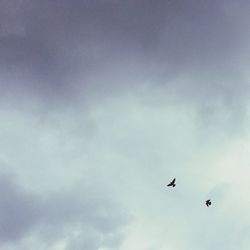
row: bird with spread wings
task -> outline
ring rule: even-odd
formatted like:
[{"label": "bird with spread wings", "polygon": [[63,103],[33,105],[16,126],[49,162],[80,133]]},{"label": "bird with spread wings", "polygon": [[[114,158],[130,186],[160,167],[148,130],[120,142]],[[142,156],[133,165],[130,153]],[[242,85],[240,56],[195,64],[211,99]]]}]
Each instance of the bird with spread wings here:
[{"label": "bird with spread wings", "polygon": [[176,186],[175,182],[176,178],[175,178],[166,186],[168,186],[171,187],[169,186],[175,187]]}]

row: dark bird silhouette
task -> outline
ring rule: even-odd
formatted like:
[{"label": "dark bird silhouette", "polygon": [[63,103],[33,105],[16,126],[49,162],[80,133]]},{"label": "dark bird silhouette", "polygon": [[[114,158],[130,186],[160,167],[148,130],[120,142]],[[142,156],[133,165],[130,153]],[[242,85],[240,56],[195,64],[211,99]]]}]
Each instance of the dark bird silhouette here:
[{"label": "dark bird silhouette", "polygon": [[175,181],[176,179],[175,178],[166,186],[170,186],[175,187],[176,186]]},{"label": "dark bird silhouette", "polygon": [[211,204],[212,204],[210,200],[206,200],[206,204],[208,208]]}]

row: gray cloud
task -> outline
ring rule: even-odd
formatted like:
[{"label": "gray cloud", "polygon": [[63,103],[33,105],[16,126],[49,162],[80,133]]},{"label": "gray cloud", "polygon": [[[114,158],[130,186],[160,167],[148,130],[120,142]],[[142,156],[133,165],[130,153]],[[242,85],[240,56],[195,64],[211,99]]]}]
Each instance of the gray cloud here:
[{"label": "gray cloud", "polygon": [[[0,205],[1,232],[0,243],[3,250],[10,249],[96,250],[100,248],[125,250],[168,249],[206,250],[218,246],[222,249],[249,249],[249,215],[249,199],[242,194],[249,189],[249,120],[249,75],[248,71],[249,39],[249,2],[245,0],[229,1],[178,0],[174,1],[129,0],[125,1],[111,0],[53,0],[15,0],[11,1],[3,0],[0,4],[0,106],[0,160],[16,175],[17,179],[4,175],[0,179],[0,193],[3,200]],[[177,176],[178,184],[173,192],[165,189],[165,184],[172,176]],[[213,200],[213,206],[207,210],[203,203],[207,196]]]},{"label": "gray cloud", "polygon": [[[246,99],[248,89],[242,66],[248,59],[244,56],[248,50],[247,35],[247,27],[248,19],[244,17],[248,3],[244,1],[218,1],[212,2],[200,1],[159,1],[155,3],[151,1],[68,1],[15,1],[2,1],[1,5],[3,23],[7,30],[2,32],[0,49],[1,53],[2,83],[1,88],[13,92],[26,90],[33,95],[41,96],[43,100],[59,99],[63,103],[77,94],[80,86],[84,87],[83,93],[88,93],[86,86],[96,86],[98,92],[105,87],[109,92],[116,85],[121,86],[126,85],[132,91],[131,86],[135,84],[141,84],[149,79],[153,80],[152,89],[161,83],[174,89],[177,96],[202,103],[206,95],[211,99],[220,100],[224,103],[236,103]],[[3,84],[9,81],[8,88]],[[202,105],[212,107],[211,103]],[[182,79],[180,82],[173,79]]]},{"label": "gray cloud", "polygon": [[88,247],[88,249],[97,249],[102,246],[109,246],[118,247],[121,242],[121,235],[123,226],[127,224],[129,217],[120,207],[107,199],[103,193],[101,198],[96,190],[91,191],[91,189],[71,190],[62,191],[48,194],[42,196],[33,194],[31,191],[26,190],[16,182],[14,178],[7,175],[1,175],[0,181],[1,193],[0,218],[1,226],[0,248],[9,246],[18,248],[23,246],[36,247],[35,245],[30,243],[28,239],[31,237],[37,239],[36,244],[42,241],[46,243],[49,249],[59,242],[66,239],[65,247],[71,250],[71,246],[75,249],[80,249],[83,247]]},{"label": "gray cloud", "polygon": [[36,198],[19,188],[19,184],[18,186],[11,177],[5,175],[0,177],[0,193],[1,197],[0,210],[0,223],[1,227],[0,239],[1,243],[10,242],[15,242],[19,240],[27,234],[28,234],[33,225],[37,223],[38,216],[39,212],[39,204]]}]

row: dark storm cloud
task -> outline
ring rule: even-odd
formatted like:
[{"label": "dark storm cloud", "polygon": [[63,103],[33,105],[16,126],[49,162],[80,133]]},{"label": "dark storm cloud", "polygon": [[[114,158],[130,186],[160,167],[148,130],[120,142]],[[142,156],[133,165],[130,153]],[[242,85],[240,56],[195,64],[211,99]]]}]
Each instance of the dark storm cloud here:
[{"label": "dark storm cloud", "polygon": [[[79,245],[79,248],[88,245],[90,249],[96,249],[102,246],[114,244],[116,246],[120,243],[122,227],[128,223],[128,215],[103,195],[98,194],[97,190],[82,189],[81,192],[76,190],[67,190],[41,196],[35,195],[18,184],[14,178],[8,175],[0,175],[0,193],[1,197],[0,210],[0,245],[8,244],[20,246],[20,240],[29,236],[36,237],[49,245],[53,244],[59,240],[64,240],[67,233],[67,245]],[[75,239],[74,232],[78,232],[78,237]]]},{"label": "dark storm cloud", "polygon": [[[239,68],[244,57],[244,36],[247,20],[240,18],[249,4],[245,1],[240,1],[236,4],[231,1],[215,1],[211,2],[199,0],[185,1],[117,1],[113,0],[93,1],[86,0],[60,1],[41,1],[1,1],[0,60],[2,78],[1,83],[2,92],[7,89],[17,90],[24,89],[48,99],[55,97],[62,99],[75,94],[80,80],[82,85],[94,84],[98,86],[102,85],[127,84],[135,79],[153,79],[154,85],[163,84],[171,85],[168,80],[178,77],[183,76],[191,79],[182,85],[177,83],[172,86],[185,95],[195,99],[196,91],[214,94],[215,91],[224,96],[224,89],[231,94],[236,90],[235,83],[244,91],[245,81],[242,77]],[[243,49],[239,54],[238,47],[242,45]],[[123,79],[127,79],[127,83],[123,83]],[[116,72],[111,70],[120,69]],[[88,80],[93,77],[93,81]]]},{"label": "dark storm cloud", "polygon": [[[28,1],[20,2],[15,2],[11,5],[7,3],[3,2],[2,11],[6,12],[3,19],[4,27],[7,27],[2,31],[1,42],[1,63],[4,73],[9,73],[26,74],[34,76],[34,80],[28,84],[32,89],[37,84],[40,91],[52,90],[58,91],[72,88],[70,82],[72,75],[76,76],[77,73],[90,74],[97,69],[99,65],[114,59],[116,53],[121,53],[117,58],[122,60],[124,55],[122,51],[117,51],[123,48],[126,51],[135,46],[134,42],[140,41],[147,44],[147,38],[154,37],[155,29],[153,21],[154,15],[148,18],[152,6],[156,9],[156,16],[163,6],[154,7],[154,4],[150,3],[135,4],[131,2],[124,3],[120,2],[98,1]],[[20,34],[18,28],[12,23],[18,23],[23,32]],[[14,12],[11,8],[15,6],[15,3],[19,5]],[[159,13],[161,17],[164,13]]]}]

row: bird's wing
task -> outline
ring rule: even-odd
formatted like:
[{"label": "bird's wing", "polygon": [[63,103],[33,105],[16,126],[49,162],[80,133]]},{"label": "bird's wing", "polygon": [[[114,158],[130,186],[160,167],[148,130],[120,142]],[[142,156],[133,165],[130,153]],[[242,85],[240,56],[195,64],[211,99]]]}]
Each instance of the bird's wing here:
[{"label": "bird's wing", "polygon": [[175,178],[166,186],[172,186],[174,184],[176,179]]}]

